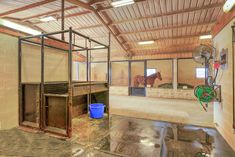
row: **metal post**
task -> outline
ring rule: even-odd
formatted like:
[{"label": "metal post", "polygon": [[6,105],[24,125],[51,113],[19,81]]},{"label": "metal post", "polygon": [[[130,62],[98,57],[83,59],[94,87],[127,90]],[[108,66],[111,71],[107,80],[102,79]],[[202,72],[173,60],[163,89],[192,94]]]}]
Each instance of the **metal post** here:
[{"label": "metal post", "polygon": [[[88,65],[88,70],[89,74],[88,74],[89,88],[88,101],[88,105],[92,103],[91,100],[91,50],[88,51],[88,57],[89,55],[88,59],[88,63],[89,67]],[[91,47],[91,41],[89,38],[89,50]]]},{"label": "metal post", "polygon": [[110,48],[111,40],[111,36],[109,32],[109,43],[108,50],[107,54],[108,52],[107,57],[107,65],[108,79],[107,77],[108,84],[108,88],[110,85],[110,81],[111,75],[110,77],[111,72],[110,69],[111,71],[110,66]]},{"label": "metal post", "polygon": [[89,81],[89,55],[87,43],[87,39],[85,40],[86,54],[86,81]]},{"label": "metal post", "polygon": [[41,76],[40,95],[41,93],[40,98],[40,116],[39,120],[40,118],[39,128],[41,129],[45,128],[46,124],[45,125],[46,119],[46,109],[44,101],[44,36],[41,36]]},{"label": "metal post", "polygon": [[23,121],[23,113],[22,98],[22,86],[21,82],[22,82],[21,72],[21,68],[22,54],[21,44],[21,40],[19,37],[18,42],[18,92],[20,93],[18,93],[19,113],[19,125],[21,125]]},{"label": "metal post", "polygon": [[132,90],[131,83],[131,61],[128,61],[128,86],[129,86],[128,90],[128,94],[131,95]]},{"label": "metal post", "polygon": [[107,52],[108,53],[107,56],[107,77],[108,75],[107,80],[108,83],[107,84],[108,91],[107,89],[106,96],[106,102],[107,104],[106,111],[108,114],[108,119],[109,123],[108,121],[109,126],[108,127],[112,126],[110,124],[111,120],[110,119],[110,107],[109,102],[110,98],[109,97],[110,87],[111,83],[110,85],[111,79],[110,81],[111,75],[111,70],[110,66],[111,68],[110,55],[110,51],[111,39],[111,35],[109,32],[108,40],[109,40]]},{"label": "metal post", "polygon": [[144,63],[144,76],[145,80],[144,85],[144,96],[146,96],[146,92],[147,82],[147,60],[145,60]]},{"label": "metal post", "polygon": [[233,92],[233,97],[232,101],[233,105],[233,129],[235,129],[235,99],[234,101],[235,93],[235,88],[234,90],[235,86],[234,85],[235,83],[234,76],[235,78],[234,73],[235,75],[234,70],[234,66],[235,68],[234,62],[234,58],[235,60],[234,55],[234,51],[235,37],[235,29],[234,31],[235,27],[235,26],[232,26],[232,80],[233,78],[232,82],[233,88],[232,86]]},{"label": "metal post", "polygon": [[69,31],[69,45],[68,62],[68,94],[69,98],[67,108],[67,136],[70,137],[72,136],[72,115],[71,117],[72,113],[72,93],[73,95],[72,90],[72,29],[70,26]]},{"label": "metal post", "polygon": [[[64,8],[65,10],[64,6],[64,2],[65,4],[64,0],[61,0],[61,30],[64,30]],[[64,33],[62,33],[61,36],[61,40],[64,40]]]}]

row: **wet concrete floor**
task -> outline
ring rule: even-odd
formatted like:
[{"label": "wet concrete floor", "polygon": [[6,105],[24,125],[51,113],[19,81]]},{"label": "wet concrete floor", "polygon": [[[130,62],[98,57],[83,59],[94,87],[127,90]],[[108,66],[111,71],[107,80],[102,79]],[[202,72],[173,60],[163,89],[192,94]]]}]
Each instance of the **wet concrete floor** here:
[{"label": "wet concrete floor", "polygon": [[80,116],[73,120],[73,138],[66,140],[61,140],[42,133],[31,133],[20,130],[16,128],[14,129],[0,131],[0,156],[62,156],[67,157],[71,156],[98,157],[120,156],[137,157],[213,157],[234,157],[235,153],[232,149],[215,129],[180,125],[170,123],[155,121],[123,117],[121,116],[112,116],[110,120],[110,125],[108,128],[108,120],[107,118],[96,120],[91,119],[86,116]]}]

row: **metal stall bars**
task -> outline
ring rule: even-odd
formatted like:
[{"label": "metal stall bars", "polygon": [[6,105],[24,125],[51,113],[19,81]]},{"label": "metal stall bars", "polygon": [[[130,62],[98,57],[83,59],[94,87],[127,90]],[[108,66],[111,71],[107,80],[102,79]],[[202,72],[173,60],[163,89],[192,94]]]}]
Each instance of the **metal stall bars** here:
[{"label": "metal stall bars", "polygon": [[[103,86],[97,86],[98,82],[91,82],[89,75],[90,67],[91,66],[87,67],[87,79],[86,83],[82,82],[73,82],[72,77],[72,65],[73,59],[72,57],[73,51],[79,51],[83,50],[87,51],[95,50],[95,48],[88,48],[86,44],[85,47],[72,43],[72,39],[73,35],[78,36],[90,41],[98,44],[104,46],[104,49],[108,49],[108,56],[107,67],[110,68],[110,40],[108,46],[79,33],[71,29],[67,30],[37,35],[22,37],[19,38],[19,80],[19,125],[25,127],[29,127],[61,136],[72,137],[72,114],[73,98],[78,95],[82,94],[86,94],[90,95],[91,93],[96,92],[94,87],[97,87],[101,88],[97,91],[109,91],[110,77],[110,69],[108,69],[108,78],[107,83]],[[63,52],[68,53],[68,80],[63,82],[53,81],[45,81],[45,66],[44,59],[45,47],[59,50]],[[41,57],[40,81],[36,82],[22,82],[22,43],[30,45],[35,45],[40,47]],[[68,42],[52,37],[54,35],[64,34],[68,32]],[[82,90],[84,85],[85,85],[91,89],[90,91]],[[27,110],[33,108],[32,112],[26,112]],[[90,65],[90,60],[87,60],[87,65]],[[35,118],[27,118],[31,116]],[[86,102],[90,104],[90,101]],[[108,111],[107,111],[109,116],[109,109]],[[34,89],[33,91],[30,89]]]}]

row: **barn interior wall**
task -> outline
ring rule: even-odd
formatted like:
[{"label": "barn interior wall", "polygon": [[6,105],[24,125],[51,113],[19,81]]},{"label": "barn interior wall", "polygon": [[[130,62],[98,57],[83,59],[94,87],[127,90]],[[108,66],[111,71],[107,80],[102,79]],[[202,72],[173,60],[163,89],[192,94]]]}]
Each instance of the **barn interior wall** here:
[{"label": "barn interior wall", "polygon": [[172,77],[173,79],[172,73],[173,69],[172,60],[156,60],[152,61],[148,61],[147,64],[147,69],[156,69],[156,71],[161,73],[162,80],[156,79],[154,83],[154,86],[155,88],[162,84],[168,83],[172,83]]},{"label": "barn interior wall", "polygon": [[[18,126],[18,38],[8,35],[4,34],[0,34],[0,69],[0,101],[2,102],[0,105],[0,129],[8,129],[13,127]],[[45,48],[45,81],[68,81],[67,67],[68,63],[67,54],[63,51],[55,49],[49,48]],[[33,45],[28,45],[24,44],[22,47],[22,82],[40,82],[40,60],[41,56],[40,55],[40,47]]]},{"label": "barn interior wall", "polygon": [[0,129],[6,129],[14,127],[18,125],[18,42],[17,38],[3,34],[0,34],[0,48],[1,46],[0,53],[0,105]]},{"label": "barn interior wall", "polygon": [[[67,81],[68,79],[68,55],[67,51],[64,51],[52,48],[45,47],[44,52],[44,80],[47,81]],[[41,47],[39,46],[27,44],[23,44],[22,47],[22,82],[40,82],[41,78]]]},{"label": "barn interior wall", "polygon": [[200,64],[196,62],[192,59],[179,59],[178,62],[178,83],[188,84],[194,86],[201,85],[199,84],[204,84],[204,79],[196,78],[196,68],[204,68],[204,65]]},{"label": "barn interior wall", "polygon": [[233,148],[235,150],[235,132],[232,126],[233,124],[233,103],[232,98],[233,100],[233,95],[232,78],[233,80],[232,71],[232,60],[234,60],[232,57],[232,31],[231,27],[235,21],[235,19],[234,19],[224,27],[213,39],[213,43],[216,50],[217,56],[221,52],[222,48],[228,48],[228,68],[225,70],[220,70],[218,75],[217,84],[221,85],[222,97],[222,102],[220,103],[214,103],[214,122],[216,123],[216,127],[222,135],[226,140]]}]

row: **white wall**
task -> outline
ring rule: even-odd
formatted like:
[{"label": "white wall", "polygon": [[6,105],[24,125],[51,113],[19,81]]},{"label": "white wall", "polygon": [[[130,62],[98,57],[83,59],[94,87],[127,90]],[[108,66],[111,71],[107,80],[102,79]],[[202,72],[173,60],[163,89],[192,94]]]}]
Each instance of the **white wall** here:
[{"label": "white wall", "polygon": [[18,42],[17,38],[2,34],[0,34],[0,129],[6,129],[14,127],[18,125]]},{"label": "white wall", "polygon": [[226,140],[233,148],[235,151],[235,136],[234,131],[232,126],[233,122],[233,105],[232,101],[233,95],[232,78],[233,80],[232,71],[232,59],[233,61],[232,54],[232,31],[231,27],[235,19],[233,19],[230,23],[213,38],[213,43],[216,48],[217,54],[221,51],[222,48],[228,48],[228,69],[224,70],[222,73],[221,69],[217,77],[222,79],[221,80],[218,84],[222,85],[222,103],[214,103],[214,121],[217,125],[216,127],[218,130]]}]

